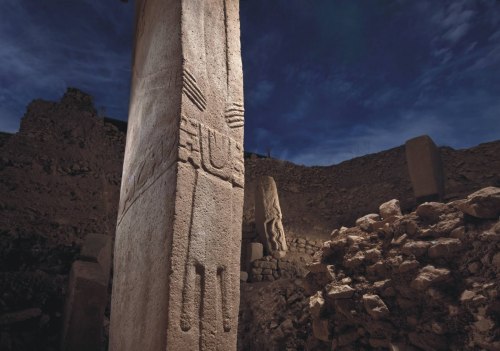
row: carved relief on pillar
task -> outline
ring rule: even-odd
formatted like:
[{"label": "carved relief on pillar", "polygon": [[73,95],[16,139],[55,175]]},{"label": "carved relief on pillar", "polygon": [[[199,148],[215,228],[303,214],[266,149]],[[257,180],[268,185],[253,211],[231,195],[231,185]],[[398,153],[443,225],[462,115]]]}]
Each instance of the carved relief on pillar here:
[{"label": "carved relief on pillar", "polygon": [[239,292],[239,266],[244,178],[243,139],[244,113],[241,61],[239,38],[239,0],[182,0],[182,93],[178,155],[178,167],[177,198],[170,281],[174,282],[169,302],[171,307],[167,337],[167,345],[172,348],[191,345],[185,349],[200,351],[236,350],[236,339]]},{"label": "carved relief on pillar", "polygon": [[196,168],[202,166],[205,171],[223,180],[230,181],[234,186],[242,188],[244,185],[244,173],[243,146],[230,137],[210,128],[203,124],[195,120],[182,116],[179,141],[179,159],[184,162],[189,162]]}]

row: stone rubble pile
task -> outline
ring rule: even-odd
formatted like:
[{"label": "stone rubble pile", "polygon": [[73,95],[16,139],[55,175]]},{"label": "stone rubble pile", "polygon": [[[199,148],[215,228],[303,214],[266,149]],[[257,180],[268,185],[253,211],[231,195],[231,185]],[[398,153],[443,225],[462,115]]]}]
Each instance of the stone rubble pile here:
[{"label": "stone rubble pile", "polygon": [[317,343],[310,343],[308,350],[369,350],[373,349],[408,350],[500,350],[500,221],[500,188],[488,187],[470,195],[467,199],[446,204],[433,202],[423,203],[412,213],[401,215],[398,202],[393,200],[380,206],[380,214],[373,214],[360,218],[354,227],[335,230],[331,237],[315,255],[306,278],[310,290],[315,293],[309,298],[309,307],[312,318],[312,331]]},{"label": "stone rubble pile", "polygon": [[279,350],[306,350],[307,342],[311,328],[310,324],[311,319],[309,310],[308,297],[305,288],[305,281],[301,279],[281,279],[276,281],[264,283],[242,284],[241,289],[241,298],[244,303],[240,304],[240,310],[238,328],[238,351],[249,351],[260,350],[264,351]]}]

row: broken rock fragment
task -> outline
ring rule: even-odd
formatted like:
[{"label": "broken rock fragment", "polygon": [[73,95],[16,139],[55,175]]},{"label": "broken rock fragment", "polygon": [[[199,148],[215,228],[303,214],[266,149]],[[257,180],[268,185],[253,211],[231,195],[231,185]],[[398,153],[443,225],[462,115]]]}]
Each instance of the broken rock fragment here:
[{"label": "broken rock fragment", "polygon": [[373,224],[380,220],[380,216],[377,214],[368,214],[356,220],[356,226],[360,227],[363,231],[369,232],[373,231]]},{"label": "broken rock fragment", "polygon": [[441,215],[445,214],[447,209],[447,205],[442,203],[436,202],[425,202],[417,207],[416,212],[417,216],[422,220],[426,222],[434,223],[438,221]]},{"label": "broken rock fragment", "polygon": [[436,268],[432,265],[428,265],[421,269],[417,277],[411,282],[411,287],[417,290],[424,290],[434,284],[442,282],[447,280],[451,275],[449,270],[445,268]]},{"label": "broken rock fragment", "polygon": [[387,307],[381,298],[378,295],[366,294],[363,297],[363,303],[365,308],[369,315],[376,319],[381,319],[388,316],[390,313]]},{"label": "broken rock fragment", "polygon": [[459,252],[462,248],[462,244],[459,239],[449,238],[439,238],[436,242],[435,240],[430,248],[429,246],[428,253],[429,257],[433,258],[444,257],[449,257]]},{"label": "broken rock fragment", "polygon": [[332,285],[327,286],[326,291],[327,297],[333,300],[338,299],[344,299],[351,298],[353,295],[355,291],[353,288],[348,285],[336,285],[330,284]]}]

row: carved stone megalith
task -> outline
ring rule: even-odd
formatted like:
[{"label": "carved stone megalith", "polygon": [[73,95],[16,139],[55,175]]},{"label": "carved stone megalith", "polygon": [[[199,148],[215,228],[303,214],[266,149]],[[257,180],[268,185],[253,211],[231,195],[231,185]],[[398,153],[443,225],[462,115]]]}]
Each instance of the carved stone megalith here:
[{"label": "carved stone megalith", "polygon": [[273,178],[268,176],[262,176],[257,181],[255,192],[255,219],[256,229],[267,253],[272,255],[277,258],[286,256],[287,246],[286,239],[282,222],[282,214],[279,202],[278,194],[275,182]]},{"label": "carved stone megalith", "polygon": [[241,222],[243,207],[244,168],[243,157],[243,128],[244,120],[242,74],[239,32],[239,0],[138,0],[136,7],[136,30],[129,120],[115,246],[114,269],[110,333],[110,351],[221,350],[236,350],[240,271]]},{"label": "carved stone megalith", "polygon": [[442,200],[444,193],[444,183],[443,168],[439,150],[431,138],[427,135],[423,135],[406,141],[405,146],[406,157],[407,161],[409,174],[416,200],[419,203],[427,201],[435,201]]}]

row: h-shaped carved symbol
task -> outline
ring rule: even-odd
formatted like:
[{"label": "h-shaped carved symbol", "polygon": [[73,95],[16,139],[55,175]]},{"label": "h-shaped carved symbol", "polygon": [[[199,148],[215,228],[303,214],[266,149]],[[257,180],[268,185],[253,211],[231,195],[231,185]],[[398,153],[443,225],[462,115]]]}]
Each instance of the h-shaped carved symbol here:
[{"label": "h-shaped carved symbol", "polygon": [[200,315],[202,338],[205,333],[216,334],[217,328],[215,318],[208,319],[206,316],[211,309],[216,314],[215,306],[217,306],[218,285],[220,287],[222,308],[223,328],[225,332],[231,331],[231,307],[228,298],[230,294],[230,280],[225,266],[213,267],[207,267],[196,261],[188,263],[186,270],[185,281],[183,292],[181,317],[181,330],[188,331],[192,328],[195,317],[196,294],[199,290],[196,288],[197,280],[197,275],[199,276],[201,288]]}]

